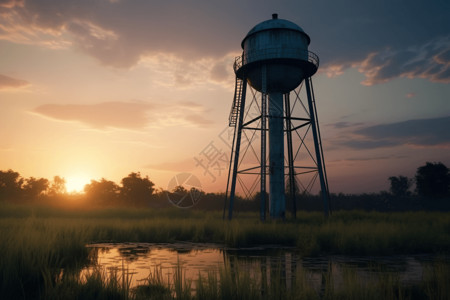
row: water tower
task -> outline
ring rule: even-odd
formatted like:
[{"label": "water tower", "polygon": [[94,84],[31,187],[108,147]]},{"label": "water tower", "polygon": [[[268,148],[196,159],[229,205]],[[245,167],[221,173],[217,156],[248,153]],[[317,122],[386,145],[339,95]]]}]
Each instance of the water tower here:
[{"label": "water tower", "polygon": [[[294,218],[296,211],[296,197],[299,193],[298,187],[307,185],[298,182],[297,178],[299,174],[315,172],[319,180],[325,215],[329,215],[329,195],[321,141],[311,77],[317,71],[319,63],[318,56],[307,50],[311,40],[301,27],[287,20],[279,19],[277,14],[273,14],[271,19],[258,24],[250,30],[241,43],[243,51],[242,56],[237,57],[234,64],[236,78],[235,93],[229,119],[229,126],[234,127],[234,131],[224,210],[224,217],[228,203],[228,219],[232,218],[237,183],[245,185],[245,180],[240,180],[240,175],[251,174],[256,175],[258,183],[251,186],[259,185],[261,220],[266,218],[266,203],[269,202],[269,214],[272,219],[285,219],[287,194],[291,198]],[[290,92],[304,85],[306,89],[307,105],[302,104],[306,112],[305,116],[296,116],[290,100]],[[257,165],[242,167],[242,147],[248,152],[248,145],[255,140],[248,138],[256,133],[259,133],[260,142],[256,150],[251,146],[254,153],[258,152]],[[300,138],[299,147],[307,148],[314,162],[313,165],[299,166],[299,159],[293,145],[296,140],[292,137]],[[253,95],[253,99],[250,104],[246,104],[247,85],[249,85]],[[308,149],[306,139],[306,135],[312,135],[310,148],[314,147],[314,151]],[[310,128],[305,135],[296,134],[300,128]],[[269,199],[266,199],[267,177],[268,175]],[[249,113],[252,105],[258,113]],[[242,136],[247,138],[243,146]],[[297,101],[300,93],[295,92]]]}]

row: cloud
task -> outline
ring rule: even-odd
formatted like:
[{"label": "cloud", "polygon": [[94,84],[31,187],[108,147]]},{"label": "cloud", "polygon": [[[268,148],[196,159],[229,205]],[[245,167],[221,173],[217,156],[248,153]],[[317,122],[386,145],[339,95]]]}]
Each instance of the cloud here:
[{"label": "cloud", "polygon": [[329,163],[333,163],[352,162],[359,162],[378,161],[385,160],[398,159],[402,159],[407,158],[407,156],[401,155],[392,155],[388,156],[384,156],[370,157],[365,157],[353,158],[355,157],[340,159],[334,160],[330,160]]},{"label": "cloud", "polygon": [[149,121],[146,112],[153,108],[153,105],[146,103],[106,102],[102,103],[90,105],[72,104],[63,105],[59,104],[48,104],[37,107],[32,111],[38,114],[58,120],[67,121],[77,121],[86,124],[91,127],[99,129],[104,129],[110,127],[132,129],[139,129],[145,127]]},{"label": "cloud", "polygon": [[230,80],[231,70],[230,64],[231,60],[222,60],[217,62],[216,62],[211,69],[210,72],[211,79],[218,82],[225,82],[223,81],[229,82],[233,80]]},{"label": "cloud", "polygon": [[384,147],[390,147],[402,145],[408,145],[428,147],[432,146],[447,147],[450,145],[450,131],[447,129],[450,128],[450,116],[430,119],[418,119],[388,124],[383,124],[366,127],[355,130],[351,139],[346,139],[337,143],[351,148],[360,149],[370,149]]},{"label": "cloud", "polygon": [[150,126],[160,127],[173,126],[190,126],[203,127],[213,124],[213,122],[203,117],[201,113],[205,111],[205,108],[195,103],[191,103],[192,109],[187,106],[190,102],[185,103],[181,105],[164,105],[145,102],[105,102],[96,104],[45,104],[36,108],[31,112],[53,119],[63,121],[74,121],[79,122],[96,129],[119,128],[135,130],[140,130]]},{"label": "cloud", "polygon": [[364,124],[362,123],[357,123],[341,121],[342,122],[338,122],[331,124],[327,124],[327,126],[331,126],[335,128],[340,129],[345,128],[359,126]]},{"label": "cloud", "polygon": [[340,142],[341,145],[344,145],[351,148],[358,149],[370,149],[384,147],[390,147],[399,145],[399,143],[398,142],[386,139],[375,140],[365,139],[352,139],[350,140],[345,140],[344,142]]},{"label": "cloud", "polygon": [[188,114],[183,118],[187,121],[193,124],[201,127],[214,124],[214,122],[204,117],[200,114]]},{"label": "cloud", "polygon": [[205,107],[202,105],[193,101],[181,101],[177,103],[177,106],[181,108],[181,107],[187,109],[191,111],[196,111],[203,112],[205,111]]},{"label": "cloud", "polygon": [[11,8],[15,7],[16,6],[23,6],[24,2],[24,0],[0,0],[0,7]]},{"label": "cloud", "polygon": [[311,9],[320,13],[320,19],[315,13],[308,17],[302,17],[304,24],[309,24],[308,28],[304,27],[312,40],[310,49],[320,55],[321,63],[320,70],[330,76],[340,75],[348,68],[356,68],[365,75],[367,79],[362,84],[371,85],[385,82],[397,77],[422,78],[436,82],[450,82],[447,54],[443,53],[450,48],[449,39],[450,20],[447,15],[450,8],[450,2],[438,1],[426,3],[419,0],[414,0],[406,2],[385,0],[368,2],[369,1],[343,0],[316,4]]},{"label": "cloud", "polygon": [[[175,87],[178,89],[186,89],[202,87],[207,88],[208,85],[220,86],[227,89],[234,89],[234,74],[232,70],[232,66],[236,53],[229,53],[219,59],[205,57],[197,60],[188,60],[166,53],[160,53],[150,57],[142,58],[139,64],[144,67],[150,69],[157,79],[153,83],[169,88]],[[223,74],[216,75],[214,69],[218,64],[224,66]],[[225,81],[223,76],[228,76]]]},{"label": "cloud", "polygon": [[0,89],[13,88],[20,88],[28,85],[29,84],[27,81],[13,78],[11,77],[0,74]]},{"label": "cloud", "polygon": [[[228,61],[221,60],[229,53],[240,52],[240,41],[254,25],[269,18],[274,9],[273,5],[254,0],[241,3],[238,10],[232,1],[210,1],[202,0],[188,1],[144,0],[128,1],[48,0],[21,1],[17,0],[1,0],[0,5],[0,39],[21,43],[32,43],[54,48],[74,47],[86,54],[96,58],[102,64],[119,68],[130,68],[146,58],[161,54],[172,55],[192,65],[207,57],[214,61],[208,68],[211,79],[220,82],[226,79]],[[367,1],[349,0],[324,2],[308,0],[307,4],[294,0],[287,0],[277,7],[280,18],[286,18],[302,26],[312,39],[310,49],[320,55],[321,70],[331,76],[342,74],[347,68],[356,67],[367,77],[363,84],[369,85],[385,82],[397,77],[418,77],[437,82],[448,83],[450,78],[449,59],[450,20],[448,16],[450,5],[449,1],[437,1],[425,2],[421,0],[401,1]],[[173,75],[178,84],[188,85],[195,81],[195,76],[188,75],[185,69],[181,69]]]},{"label": "cloud", "polygon": [[[221,57],[227,54],[232,49],[238,47],[238,43],[228,43],[233,36],[239,41],[240,35],[229,30],[234,27],[226,11],[232,12],[234,7],[227,4],[206,2],[200,4],[202,9],[195,8],[195,4],[184,2],[173,3],[165,1],[98,1],[94,4],[90,1],[68,0],[64,1],[54,0],[35,0],[25,2],[23,6],[15,5],[4,6],[0,11],[5,20],[0,26],[0,36],[4,39],[32,43],[36,43],[39,38],[46,38],[48,43],[56,43],[62,39],[69,39],[74,46],[83,52],[96,58],[103,64],[120,68],[127,68],[136,64],[142,57],[160,53],[173,54],[186,60],[197,60],[206,57]],[[223,12],[215,11],[222,6],[226,9]],[[207,14],[212,11],[216,13]]]},{"label": "cloud", "polygon": [[387,49],[386,50],[371,54],[360,64],[358,68],[361,73],[365,74],[366,78],[362,83],[365,85],[371,85],[386,82],[397,77],[420,78],[427,78],[431,81],[446,83],[450,83],[450,36],[444,39],[438,39],[420,47],[416,47],[394,51]]}]

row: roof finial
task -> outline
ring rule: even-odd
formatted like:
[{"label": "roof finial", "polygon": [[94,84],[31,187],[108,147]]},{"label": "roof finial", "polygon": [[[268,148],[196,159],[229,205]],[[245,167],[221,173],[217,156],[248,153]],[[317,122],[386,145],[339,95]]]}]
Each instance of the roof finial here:
[{"label": "roof finial", "polygon": [[279,14],[276,13],[272,14],[272,19],[278,19],[278,15]]}]

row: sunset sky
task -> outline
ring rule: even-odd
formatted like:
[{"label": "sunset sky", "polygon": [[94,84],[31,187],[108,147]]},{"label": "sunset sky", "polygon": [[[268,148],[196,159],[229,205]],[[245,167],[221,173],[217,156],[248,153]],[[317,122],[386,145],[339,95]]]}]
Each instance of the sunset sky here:
[{"label": "sunset sky", "polygon": [[269,1],[79,0],[0,0],[0,170],[14,169],[24,177],[42,177],[50,179],[57,175],[65,178],[69,189],[79,189],[91,179],[105,178],[117,182],[131,172],[140,172],[151,179],[157,186],[166,189],[171,179],[180,172],[190,172],[198,177],[204,190],[225,191],[226,171],[213,169],[210,174],[195,163],[204,149],[212,145],[225,153],[229,152],[224,137],[234,90],[233,61],[241,53],[240,42],[253,26],[267,19],[274,13],[301,26],[311,38],[310,50],[319,55],[322,64],[313,80],[331,192],[357,193],[389,190],[388,177],[400,175],[412,177],[417,168],[427,161],[443,163],[450,166],[450,2],[442,0],[376,1],[301,1],[297,0]]}]

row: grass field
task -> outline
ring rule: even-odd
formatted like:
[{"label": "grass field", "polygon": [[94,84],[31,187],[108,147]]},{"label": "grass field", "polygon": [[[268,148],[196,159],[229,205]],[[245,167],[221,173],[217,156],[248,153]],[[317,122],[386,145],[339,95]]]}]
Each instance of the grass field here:
[{"label": "grass field", "polygon": [[[129,286],[125,269],[114,276],[107,275],[100,269],[85,278],[80,278],[77,272],[90,262],[89,252],[85,245],[94,242],[173,242],[177,241],[210,242],[236,247],[273,244],[297,247],[304,256],[323,254],[366,255],[377,255],[431,253],[445,257],[450,253],[450,218],[448,213],[430,212],[395,213],[359,212],[337,212],[327,220],[319,213],[299,213],[297,219],[284,222],[260,222],[256,214],[243,214],[231,222],[222,220],[219,212],[215,213],[173,209],[158,210],[142,209],[66,210],[46,207],[16,206],[0,204],[0,299],[125,299],[129,298],[150,299],[188,299],[192,297],[180,274],[171,284],[159,282],[156,274],[146,286],[132,291]],[[281,285],[266,289],[266,294],[261,294],[262,280],[244,275],[233,276],[226,270],[198,280],[203,290],[198,291],[197,296],[211,295],[203,299],[222,299],[225,292],[243,295],[242,299],[270,299],[270,293],[285,293],[285,298],[300,299],[311,299],[309,292],[322,299],[363,299],[347,297],[372,289],[384,291],[396,299],[410,298],[416,295],[432,295],[436,299],[449,299],[449,290],[445,287],[450,280],[449,262],[444,259],[436,263],[436,267],[429,270],[422,286],[418,287],[402,287],[394,277],[387,275],[370,283],[359,283],[356,275],[348,271],[348,287],[335,290],[330,283],[321,295],[309,290],[303,281],[294,286],[302,288],[302,292],[286,291]],[[303,278],[308,275],[301,273],[296,278]]]}]

